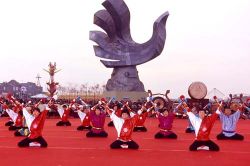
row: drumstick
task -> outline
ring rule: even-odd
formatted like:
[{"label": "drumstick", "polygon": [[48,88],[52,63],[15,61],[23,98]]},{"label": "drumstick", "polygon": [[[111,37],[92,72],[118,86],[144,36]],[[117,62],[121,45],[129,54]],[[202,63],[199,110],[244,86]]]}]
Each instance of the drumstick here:
[{"label": "drumstick", "polygon": [[29,101],[23,106],[26,107],[33,102]]},{"label": "drumstick", "polygon": [[114,96],[112,97],[111,98],[108,102],[109,105],[114,99],[115,101],[115,97]]},{"label": "drumstick", "polygon": [[[37,108],[39,104],[40,105],[42,103],[43,99],[39,100],[39,102],[33,106]],[[52,97],[48,103],[50,103],[53,98]],[[31,102],[30,100],[29,102]]]},{"label": "drumstick", "polygon": [[207,107],[208,108],[209,105],[210,107],[211,103],[208,103],[207,105],[203,107],[204,111]]},{"label": "drumstick", "polygon": [[178,110],[181,105],[182,107],[183,102],[179,103],[176,107]]},{"label": "drumstick", "polygon": [[85,107],[90,107],[90,105],[89,105],[80,98],[80,96],[75,99],[78,100],[82,103],[80,104],[87,106]]}]

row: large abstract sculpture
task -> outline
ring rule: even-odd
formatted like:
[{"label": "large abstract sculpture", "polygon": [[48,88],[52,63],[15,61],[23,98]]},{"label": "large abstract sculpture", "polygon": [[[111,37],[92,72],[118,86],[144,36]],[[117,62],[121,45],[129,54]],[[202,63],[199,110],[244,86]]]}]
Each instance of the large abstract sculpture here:
[{"label": "large abstract sculpture", "polygon": [[49,93],[49,96],[52,97],[55,95],[57,88],[57,87],[59,84],[59,83],[54,81],[54,77],[55,73],[59,72],[61,70],[57,70],[56,65],[56,63],[54,63],[54,65],[50,62],[48,66],[49,68],[49,70],[44,69],[45,71],[49,73],[50,77],[50,81],[48,82],[47,83],[48,87],[47,89]]},{"label": "large abstract sculpture", "polygon": [[164,47],[166,36],[166,32],[165,25],[169,14],[166,12],[159,17],[154,23],[153,30],[153,34],[150,40],[142,44],[139,44],[134,41],[133,40],[130,33],[130,14],[129,10],[127,6],[123,0],[107,0],[102,3],[106,10],[101,10],[95,13],[94,18],[94,23],[103,29],[106,33],[99,31],[90,31],[90,39],[98,44],[97,46],[94,46],[95,55],[101,58],[105,58],[100,61],[107,67],[110,68],[114,68],[111,77],[108,81],[106,85],[106,90],[109,91],[126,91],[124,92],[133,91],[143,92],[145,91],[143,83],[139,79],[138,72],[136,66],[147,62],[157,57],[162,51]]}]

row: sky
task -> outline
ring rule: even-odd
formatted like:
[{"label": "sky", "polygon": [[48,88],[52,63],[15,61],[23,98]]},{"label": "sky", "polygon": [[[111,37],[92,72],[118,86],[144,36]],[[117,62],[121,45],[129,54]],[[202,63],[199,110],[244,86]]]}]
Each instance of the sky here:
[{"label": "sky", "polygon": [[[171,96],[176,97],[182,94],[187,94],[188,87],[192,82],[199,81],[204,82],[209,90],[216,88],[225,94],[234,93],[245,93],[250,94],[250,78],[249,74],[250,66],[250,0],[244,0],[169,0],[156,0],[152,1],[132,0],[124,0],[130,9],[131,17],[131,33],[134,40],[139,43],[145,43],[151,36],[154,21],[165,11],[169,11],[170,15],[166,23],[167,36],[165,46],[160,56],[147,63],[137,66],[140,79],[144,84],[146,90],[150,89],[156,93],[165,93],[166,89],[171,89]],[[36,81],[35,77],[39,73],[41,77],[41,83],[44,87],[50,76],[43,69],[48,67],[49,62],[56,62],[58,68],[62,69],[54,78],[62,85],[77,84],[104,84],[111,76],[112,70],[105,67],[94,54],[93,47],[95,43],[89,40],[89,31],[101,29],[93,24],[93,14],[104,7],[100,4],[104,1],[102,0],[9,0],[0,2],[0,64],[1,68],[0,77],[0,82],[7,81],[14,79],[21,82]]]}]

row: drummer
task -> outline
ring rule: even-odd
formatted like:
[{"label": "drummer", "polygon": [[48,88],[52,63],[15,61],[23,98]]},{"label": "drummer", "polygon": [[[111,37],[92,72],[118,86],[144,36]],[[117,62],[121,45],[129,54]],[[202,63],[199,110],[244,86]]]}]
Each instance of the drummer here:
[{"label": "drummer", "polygon": [[[183,102],[187,102],[184,95],[181,95],[179,98],[179,103],[176,107],[174,111],[176,114],[177,110],[182,112],[184,116],[185,114],[185,108],[183,106]],[[187,133],[194,133],[195,131],[193,126],[189,118],[188,119],[188,125],[185,131]],[[197,111],[195,107],[190,111],[196,115],[197,115]]]},{"label": "drummer", "polygon": [[[115,113],[118,117],[121,117],[122,112],[121,107],[122,109],[122,103],[121,103],[117,101],[115,101],[113,105],[112,103],[111,106]],[[113,120],[112,122],[112,118],[108,124],[109,127],[113,127],[114,125]]]},{"label": "drummer", "polygon": [[240,135],[241,134],[236,133],[236,126],[240,117],[242,111],[244,107],[244,105],[237,103],[231,103],[230,107],[227,107],[230,105],[226,105],[224,109],[224,112],[220,111],[220,120],[222,124],[222,131],[218,136],[217,134],[217,139],[220,140],[244,140],[244,136]]},{"label": "drummer", "polygon": [[76,107],[78,115],[79,116],[81,121],[81,125],[77,127],[77,130],[81,131],[84,130],[90,130],[92,127],[90,123],[90,111],[89,107],[81,105],[77,106],[79,107]]},{"label": "drummer", "polygon": [[104,102],[102,100],[97,103],[99,104],[97,104],[91,108],[90,113],[89,115],[92,126],[92,128],[86,135],[86,137],[108,137],[108,133],[104,130],[104,127],[106,115],[106,111],[103,106],[102,106]]},{"label": "drummer", "polygon": [[177,135],[172,131],[172,126],[174,118],[174,113],[173,113],[167,108],[162,108],[164,109],[160,109],[159,113],[157,110],[158,119],[160,123],[159,125],[160,129],[160,131],[159,132],[155,134],[155,138],[158,139],[164,138],[173,139],[177,139]]},{"label": "drummer", "polygon": [[56,126],[71,126],[71,124],[69,120],[70,113],[72,109],[72,107],[73,107],[75,103],[75,98],[74,101],[73,99],[68,107],[65,103],[62,107],[63,108],[58,107],[57,110],[61,118],[62,119],[58,122],[57,122]]},{"label": "drummer", "polygon": [[31,114],[25,107],[23,110],[24,116],[25,118],[30,131],[30,133],[28,137],[20,141],[18,144],[19,147],[40,146],[38,147],[47,147],[48,145],[46,141],[43,137],[42,135],[42,131],[44,126],[45,121],[48,110],[48,108],[45,109],[41,112],[39,108],[38,107],[34,107]]},{"label": "drummer", "polygon": [[141,106],[141,109],[137,111],[138,117],[137,122],[136,120],[135,125],[133,131],[136,132],[147,132],[147,129],[144,124],[145,124],[145,122],[148,116],[148,112],[152,111],[151,110],[152,104],[145,103],[145,104]]},{"label": "drummer", "polygon": [[131,108],[128,105],[128,103],[124,105],[122,109],[121,117],[118,117],[113,109],[110,109],[107,104],[106,104],[105,108],[111,119],[113,120],[115,128],[116,128],[118,136],[117,140],[114,141],[110,146],[111,149],[120,149],[124,148],[133,149],[138,149],[139,147],[139,146],[132,138],[133,129],[137,120],[138,120],[139,116],[138,114],[135,114],[131,112]]},{"label": "drummer", "polygon": [[195,130],[195,133],[196,137],[194,142],[190,145],[189,150],[192,151],[202,150],[219,151],[219,146],[216,144],[209,138],[210,132],[220,112],[219,110],[221,109],[221,104],[218,108],[217,111],[210,116],[206,116],[204,110],[200,109],[198,114],[199,116],[198,117],[196,116],[195,115],[187,105],[184,101],[183,104],[183,106],[187,112],[187,113],[192,124]]}]

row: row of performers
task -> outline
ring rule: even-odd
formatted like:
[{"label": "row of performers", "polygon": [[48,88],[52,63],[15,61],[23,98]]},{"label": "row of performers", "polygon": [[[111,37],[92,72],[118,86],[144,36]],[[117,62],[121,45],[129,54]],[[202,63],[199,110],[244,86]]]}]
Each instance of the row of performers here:
[{"label": "row of performers", "polygon": [[[86,135],[88,137],[107,137],[108,133],[104,129],[106,114],[109,114],[111,120],[117,131],[118,138],[109,146],[113,149],[123,148],[138,149],[139,145],[131,138],[133,131],[148,131],[144,125],[144,124],[149,112],[154,111],[159,120],[159,125],[160,131],[154,135],[156,139],[166,138],[169,139],[176,139],[177,135],[171,130],[175,115],[175,110],[182,108],[186,113],[188,115],[190,124],[189,131],[194,131],[195,135],[195,141],[190,145],[189,150],[193,151],[203,149],[214,151],[219,151],[219,146],[210,140],[209,136],[212,128],[217,118],[219,117],[222,124],[222,132],[217,137],[217,139],[224,140],[228,139],[235,140],[242,140],[245,138],[236,132],[236,126],[242,110],[245,109],[250,110],[245,104],[239,104],[232,110],[231,106],[222,102],[217,104],[217,109],[211,116],[207,116],[204,109],[197,110],[189,108],[182,95],[182,100],[177,107],[173,110],[170,108],[157,109],[155,104],[150,100],[146,103],[136,112],[131,109],[128,103],[122,104],[118,102],[111,103],[103,100],[100,101],[90,109],[87,109],[86,104],[81,99],[81,104],[77,103],[74,99],[69,106],[63,105],[62,108],[57,108],[58,112],[62,119],[55,125],[60,126],[70,126],[69,118],[69,113],[72,108],[76,109],[81,120],[81,124],[76,130],[90,130]],[[52,107],[55,108],[53,100],[51,100],[46,104],[42,100],[35,104],[28,103],[25,105],[19,102],[11,96],[8,100],[10,104],[7,105],[6,102],[1,102],[3,108],[9,115],[12,121],[6,123],[10,130],[16,130],[15,134],[16,136],[27,135],[27,137],[18,143],[18,147],[38,146],[43,147],[47,147],[47,143],[42,136],[42,132],[47,113]],[[23,120],[27,127],[23,127]]]}]

